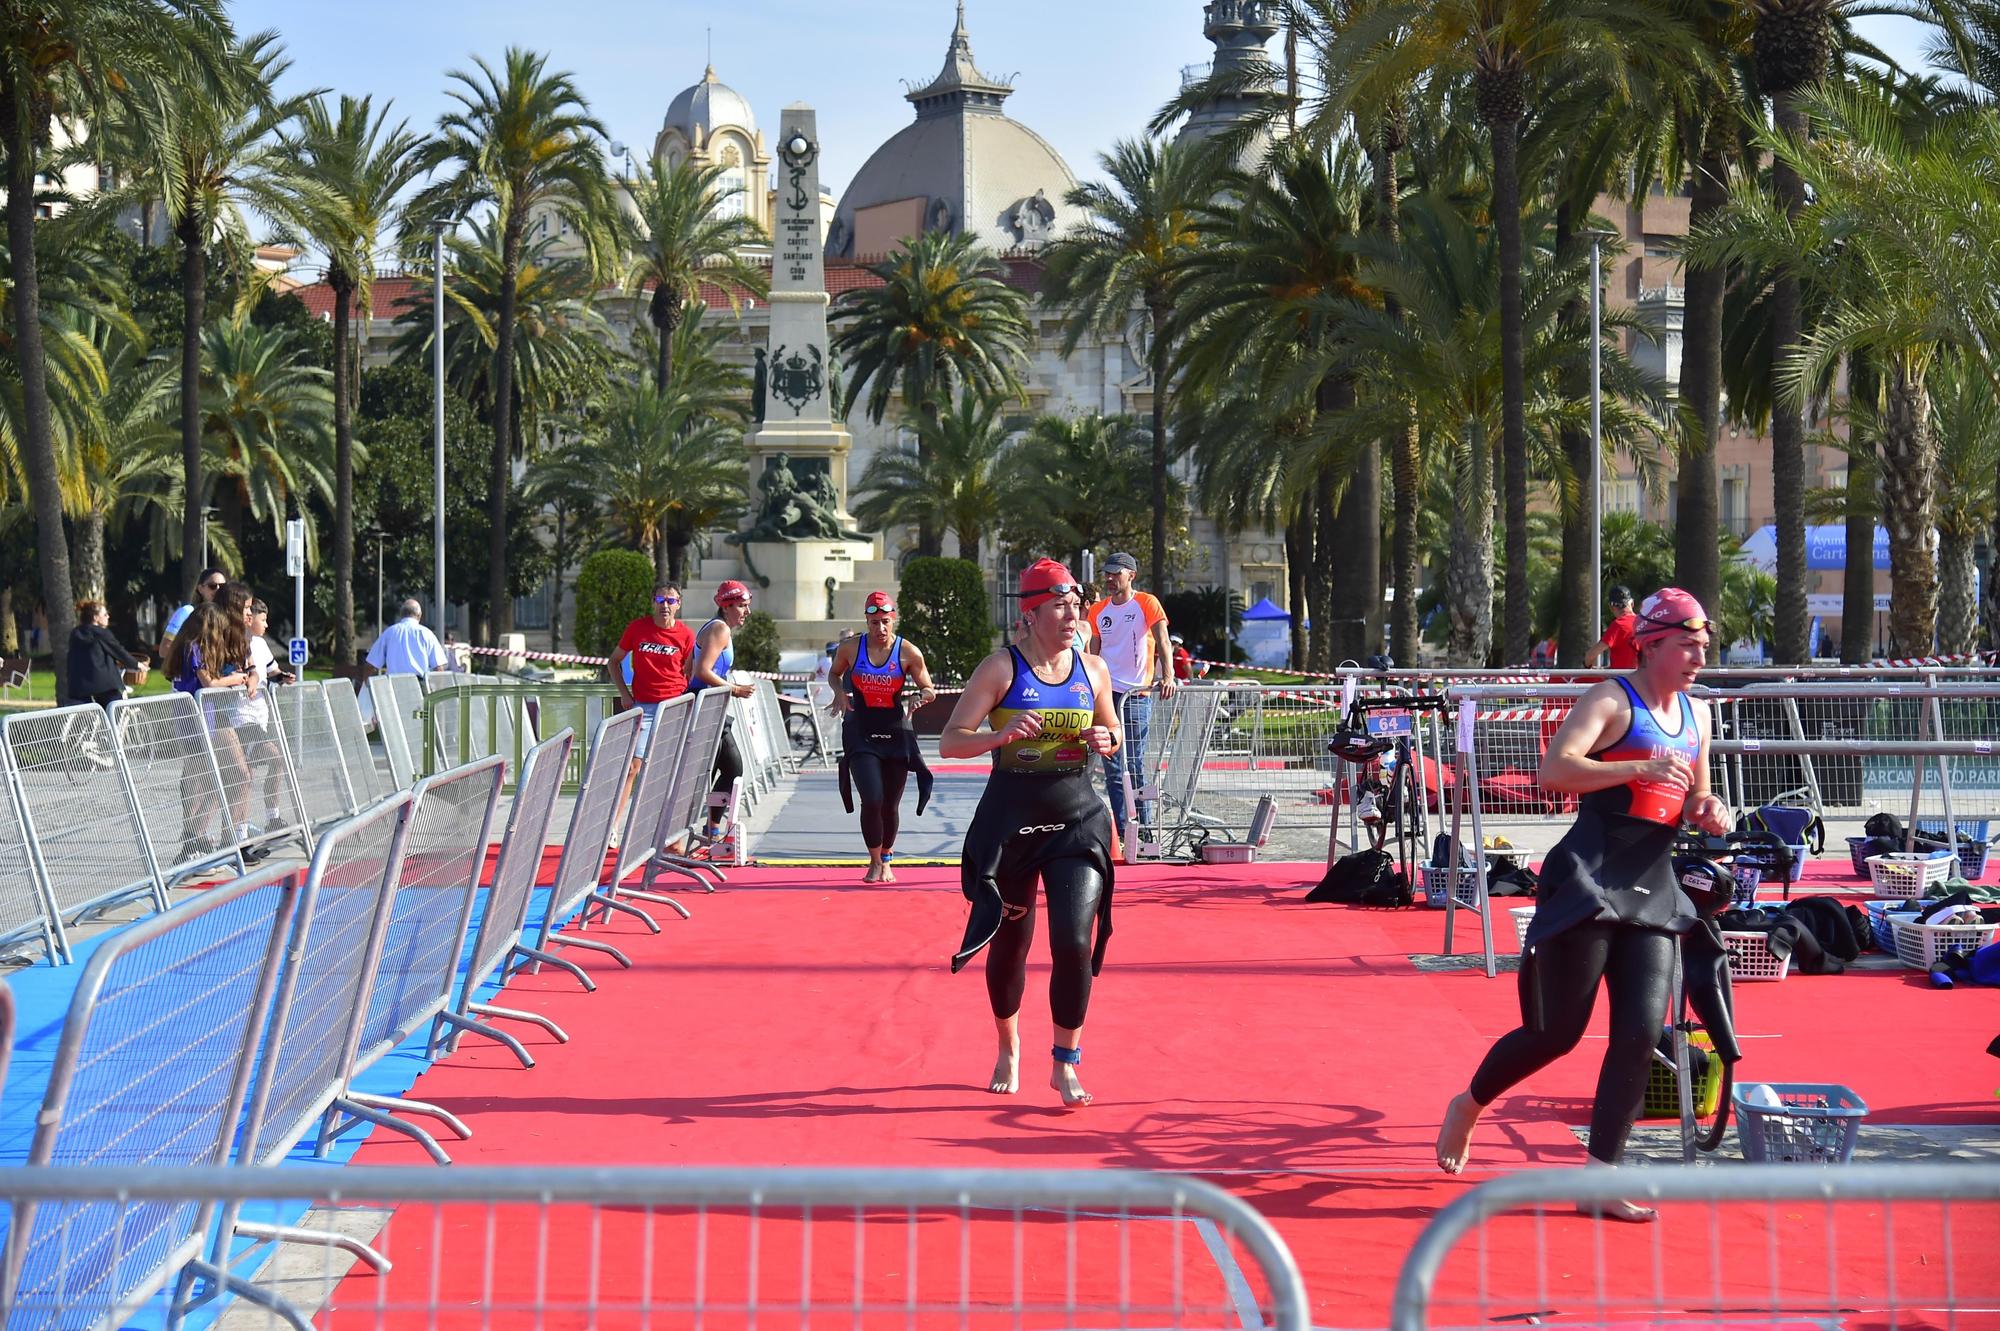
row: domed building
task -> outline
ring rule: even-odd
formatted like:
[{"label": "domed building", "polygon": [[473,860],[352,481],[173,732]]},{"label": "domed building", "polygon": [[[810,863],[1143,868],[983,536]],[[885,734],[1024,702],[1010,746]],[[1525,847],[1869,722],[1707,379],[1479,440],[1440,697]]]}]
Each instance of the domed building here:
[{"label": "domed building", "polygon": [[711,64],[700,82],[682,91],[672,100],[654,144],[653,157],[673,166],[687,160],[724,169],[718,185],[728,197],[724,210],[747,215],[768,232],[771,221],[771,204],[768,189],[771,161],[748,100],[719,79]]},{"label": "domed building", "polygon": [[974,60],[962,1],[940,74],[905,95],[915,108],[915,121],[880,146],[853,178],[837,208],[825,251],[831,257],[875,257],[893,250],[899,240],[928,230],[975,235],[992,250],[1036,250],[1083,218],[1064,201],[1077,180],[1056,150],[1033,130],[1007,116],[1003,108],[1013,86],[982,73]]}]

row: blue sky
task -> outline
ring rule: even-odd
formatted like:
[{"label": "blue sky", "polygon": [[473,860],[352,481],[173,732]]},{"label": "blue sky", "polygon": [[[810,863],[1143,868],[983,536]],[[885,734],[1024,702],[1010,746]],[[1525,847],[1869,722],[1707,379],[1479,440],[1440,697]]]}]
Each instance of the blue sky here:
[{"label": "blue sky", "polygon": [[[339,4],[236,0],[230,7],[241,32],[278,28],[293,62],[288,90],[320,87],[390,99],[415,128],[429,128],[446,107],[446,72],[518,44],[549,53],[552,67],[572,72],[612,137],[646,154],[674,94],[699,79],[711,44],[718,76],[749,98],[768,139],[785,104],[802,100],[817,107],[824,150],[822,184],[837,196],[871,151],[911,118],[903,81],[927,82],[940,68],[954,20],[955,0],[727,0],[396,0],[346,0]],[[1096,157],[1120,137],[1138,134],[1154,111],[1178,89],[1180,67],[1208,58],[1200,0],[968,0],[968,25],[979,64],[990,75],[1016,78],[1008,113],[1048,138],[1081,178],[1095,174]],[[1921,60],[1921,30],[1904,19],[1865,20],[1869,35],[1908,65]]]}]

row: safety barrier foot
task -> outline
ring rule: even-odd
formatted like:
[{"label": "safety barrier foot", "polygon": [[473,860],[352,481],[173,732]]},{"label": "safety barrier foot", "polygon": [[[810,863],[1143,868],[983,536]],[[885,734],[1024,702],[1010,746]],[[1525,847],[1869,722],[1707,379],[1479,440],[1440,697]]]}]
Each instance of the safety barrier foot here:
[{"label": "safety barrier foot", "polygon": [[[454,1012],[445,1011],[437,1014],[427,1055],[433,1061],[442,1054],[454,1053],[458,1037],[467,1032],[483,1035],[503,1045],[513,1053],[526,1069],[534,1067],[536,1061],[517,1038],[497,1028]],[[452,1028],[450,1036],[442,1039],[442,1029],[445,1025]]]},{"label": "safety barrier foot", "polygon": [[421,1115],[434,1118],[449,1127],[460,1140],[468,1140],[472,1135],[469,1126],[451,1112],[433,1103],[409,1098],[357,1092],[349,1092],[349,1098],[355,1102],[386,1112]]},{"label": "safety barrier foot", "polygon": [[594,992],[598,986],[579,965],[544,950],[527,944],[516,944],[513,948],[513,954],[525,959],[534,973],[538,973],[541,965],[546,964],[562,969],[573,975],[587,992]]},{"label": "safety barrier foot", "polygon": [[[431,1134],[419,1126],[390,1114],[378,1111],[349,1096],[336,1097],[328,1112],[344,1114],[350,1119],[401,1133],[415,1140],[438,1165],[450,1165],[451,1159]],[[322,1133],[321,1152],[332,1138],[354,1127],[355,1122],[348,1122],[331,1131]]]},{"label": "safety barrier foot", "polygon": [[661,873],[675,873],[691,880],[702,887],[704,891],[712,894],[715,889],[715,884],[703,877],[702,870],[713,873],[718,881],[726,881],[719,870],[691,861],[684,862],[668,856],[658,856],[648,864],[642,887],[650,890],[656,877]]},{"label": "safety barrier foot", "polygon": [[469,1005],[471,1011],[482,1015],[523,1022],[537,1026],[546,1031],[560,1043],[568,1043],[570,1038],[565,1030],[551,1019],[542,1014],[483,1003],[475,1002]]},{"label": "safety barrier foot", "polygon": [[388,1274],[393,1268],[392,1262],[378,1250],[362,1240],[334,1231],[286,1225],[275,1225],[238,1221],[234,1227],[236,1233],[249,1238],[334,1248],[348,1253],[380,1274]]},{"label": "safety barrier foot", "polygon": [[655,934],[660,933],[660,927],[650,914],[640,908],[616,899],[605,889],[592,894],[591,902],[607,919],[611,911],[620,911],[635,917],[646,926],[649,932]]},{"label": "safety barrier foot", "polygon": [[649,883],[647,887],[637,888],[624,887],[616,889],[621,895],[634,898],[655,904],[664,905],[676,912],[682,919],[691,919],[691,913],[674,899],[664,894],[651,891]]},{"label": "safety barrier foot", "polygon": [[553,935],[550,941],[561,946],[573,947],[595,951],[609,955],[624,968],[629,968],[633,965],[629,958],[617,947],[599,940],[582,937],[572,934]]},{"label": "safety barrier foot", "polygon": [[[289,1325],[296,1331],[315,1331],[310,1320],[284,1300],[253,1284],[206,1262],[192,1261],[187,1264],[189,1272],[254,1305],[262,1308]],[[168,1323],[177,1327],[182,1317],[177,1311]],[[248,1233],[252,1226],[240,1226],[243,1232]]]}]

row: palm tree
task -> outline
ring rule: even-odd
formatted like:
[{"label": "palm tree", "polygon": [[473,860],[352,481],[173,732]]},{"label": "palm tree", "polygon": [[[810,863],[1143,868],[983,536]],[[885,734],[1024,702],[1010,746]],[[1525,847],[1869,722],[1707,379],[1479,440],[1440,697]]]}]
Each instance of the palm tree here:
[{"label": "palm tree", "polygon": [[[209,325],[202,333],[202,377],[199,387],[203,440],[214,462],[215,488],[223,523],[241,541],[243,514],[268,523],[281,542],[287,518],[304,519],[309,563],[318,564],[318,533],[308,499],[332,500],[333,399],[328,372],[306,363],[294,335],[282,328],[261,328],[243,317]],[[201,509],[205,496],[191,498],[192,512]]]},{"label": "palm tree", "polygon": [[1938,652],[1949,654],[1970,653],[1978,643],[1979,614],[1974,546],[1994,521],[1996,470],[2000,470],[2000,398],[1990,381],[1961,355],[1947,355],[1939,359],[1931,378],[1935,409],[1932,421],[1938,449],[1936,525],[1939,539],[1938,570],[1939,581]]},{"label": "palm tree", "polygon": [[1505,602],[1505,653],[1509,659],[1526,660],[1533,628],[1529,591],[1527,391],[1523,323],[1523,210],[1518,149],[1529,102],[1558,70],[1565,79],[1596,78],[1617,89],[1626,86],[1629,64],[1648,51],[1655,56],[1686,45],[1686,33],[1661,4],[1613,0],[1391,0],[1325,40],[1322,66],[1330,81],[1327,99],[1308,124],[1314,140],[1331,140],[1349,110],[1425,81],[1469,80],[1473,113],[1489,135],[1492,155],[1492,214],[1497,234],[1502,405],[1500,423],[1508,579]]},{"label": "palm tree", "polygon": [[422,164],[428,172],[451,172],[412,201],[410,213],[416,219],[461,221],[476,210],[491,208],[499,240],[498,308],[494,331],[491,418],[494,432],[489,475],[488,595],[495,635],[511,630],[512,600],[508,593],[508,513],[515,443],[517,282],[533,225],[565,226],[581,240],[593,277],[604,273],[616,236],[619,214],[600,148],[606,133],[569,74],[548,72],[544,55],[509,47],[498,70],[475,58],[476,73],[452,71],[450,95],[460,106],[440,118],[438,135],[421,152]]},{"label": "palm tree", "polygon": [[740,424],[716,416],[677,389],[663,393],[651,384],[636,379],[618,379],[607,387],[578,426],[579,444],[569,456],[595,486],[607,518],[623,538],[653,556],[658,579],[678,582],[684,577],[687,528],[681,527],[682,544],[676,545],[673,519],[677,512],[726,513],[741,506],[747,470]]},{"label": "palm tree", "polygon": [[872,456],[857,486],[856,518],[869,527],[915,525],[956,534],[959,559],[978,560],[981,537],[997,520],[1002,508],[1000,476],[1013,425],[1004,415],[1006,400],[965,390],[951,410],[921,424],[918,449],[885,448]]},{"label": "palm tree", "polygon": [[1146,321],[1152,388],[1152,445],[1151,492],[1154,508],[1148,585],[1164,588],[1167,552],[1169,367],[1173,356],[1168,327],[1185,281],[1183,269],[1201,242],[1196,220],[1216,191],[1226,160],[1220,143],[1177,139],[1163,144],[1147,139],[1120,141],[1099,162],[1109,181],[1083,183],[1068,192],[1067,203],[1088,213],[1087,220],[1046,247],[1042,303],[1068,309],[1062,354],[1071,355],[1087,331],[1122,337],[1136,310]]},{"label": "palm tree", "polygon": [[[1006,281],[1004,267],[969,235],[929,231],[905,241],[901,248],[868,270],[881,285],[851,288],[836,299],[831,312],[836,328],[831,347],[847,368],[843,414],[850,414],[865,394],[868,419],[880,424],[898,398],[906,414],[918,422],[935,421],[955,393],[966,390],[991,399],[1020,394],[1018,367],[1025,362],[1030,334],[1026,296]],[[936,555],[940,548],[938,529],[920,525],[917,554]]]},{"label": "palm tree", "polygon": [[638,237],[626,265],[621,285],[636,295],[652,287],[646,314],[657,339],[656,385],[663,393],[671,387],[673,338],[689,307],[702,300],[704,285],[721,291],[736,311],[742,295],[767,296],[770,284],[766,269],[744,257],[743,249],[767,238],[753,219],[728,209],[729,197],[716,186],[727,168],[656,159],[649,168],[642,166],[626,185],[637,211]]},{"label": "palm tree", "polygon": [[521,496],[553,526],[549,548],[552,564],[549,585],[552,592],[549,632],[549,651],[561,651],[562,586],[571,563],[594,547],[601,522],[599,484],[583,441],[568,438],[531,461],[521,480]]},{"label": "palm tree", "polygon": [[[1206,210],[1199,224],[1205,240],[1188,261],[1171,339],[1178,343],[1183,402],[1228,396],[1259,409],[1253,419],[1198,411],[1188,414],[1179,435],[1191,450],[1241,450],[1245,438],[1276,439],[1298,419],[1313,420],[1349,409],[1356,391],[1351,373],[1335,368],[1314,379],[1300,363],[1339,342],[1339,298],[1361,296],[1354,248],[1368,186],[1366,158],[1351,142],[1336,150],[1331,163],[1307,149],[1287,147],[1274,151],[1266,176],[1227,179],[1221,202]],[[1315,635],[1311,657],[1317,668],[1371,654],[1365,624],[1378,613],[1380,443],[1371,441],[1339,454],[1306,448],[1285,452],[1286,497],[1297,512],[1295,539],[1310,546],[1308,585]],[[1198,420],[1221,430],[1210,439],[1196,433]]]},{"label": "palm tree", "polygon": [[[1037,416],[1024,439],[1008,454],[1002,485],[1011,499],[1004,515],[1003,538],[1016,553],[1061,551],[1077,552],[1102,546],[1137,546],[1149,538],[1154,513],[1149,502],[1150,442],[1146,426],[1131,416]],[[1169,514],[1178,521],[1185,514],[1185,497],[1178,479],[1173,479],[1168,492]]]},{"label": "palm tree", "polygon": [[[196,496],[206,493],[200,384],[208,259],[214,249],[238,265],[248,264],[251,249],[247,212],[279,221],[292,217],[300,189],[289,173],[290,163],[276,135],[316,93],[275,100],[272,89],[289,68],[275,32],[265,31],[230,45],[218,81],[207,88],[186,89],[177,81],[157,81],[139,100],[135,113],[146,155],[126,187],[105,199],[106,208],[158,198],[180,247],[183,293],[180,420],[184,494]],[[183,580],[190,585],[202,566],[202,523],[183,522]]]},{"label": "palm tree", "polygon": [[419,173],[420,137],[408,131],[406,122],[388,125],[389,106],[373,113],[369,97],[341,96],[336,110],[317,97],[302,106],[296,128],[283,139],[288,172],[300,190],[294,206],[307,236],[326,254],[326,281],[333,294],[333,373],[335,461],[334,516],[334,660],[353,661],[355,633],[353,579],[354,541],[353,495],[355,370],[358,356],[352,325],[357,313],[365,328],[372,315],[372,282],[376,260],[398,209],[398,198]]},{"label": "palm tree", "polygon": [[[38,571],[52,642],[65,643],[74,623],[72,578],[64,532],[56,441],[43,340],[42,298],[35,248],[41,175],[57,111],[101,122],[113,97],[139,93],[157,80],[171,79],[194,97],[203,53],[227,41],[230,29],[222,0],[68,0],[52,6],[37,0],[0,0],[0,150],[5,152],[7,242],[12,255],[11,328],[21,389],[20,451],[34,517]],[[54,652],[57,697],[67,699],[67,655]]]},{"label": "palm tree", "polygon": [[164,488],[179,470],[171,412],[178,386],[177,366],[165,357],[145,357],[137,343],[108,325],[98,325],[88,333],[105,351],[106,391],[70,442],[73,457],[65,462],[73,477],[68,510],[75,528],[75,565],[78,590],[84,598],[102,600],[106,591],[105,539],[108,521],[116,514],[141,512],[161,504]]}]

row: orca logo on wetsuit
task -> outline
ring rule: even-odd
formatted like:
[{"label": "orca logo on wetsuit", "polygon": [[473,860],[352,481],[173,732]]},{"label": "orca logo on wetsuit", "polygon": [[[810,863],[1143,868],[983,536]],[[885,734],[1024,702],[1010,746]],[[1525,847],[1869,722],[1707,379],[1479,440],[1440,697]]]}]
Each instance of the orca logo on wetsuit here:
[{"label": "orca logo on wetsuit", "polygon": [[1018,829],[1017,835],[1029,835],[1041,833],[1052,833],[1066,829],[1067,823],[1058,823],[1043,825],[1025,826]]}]

